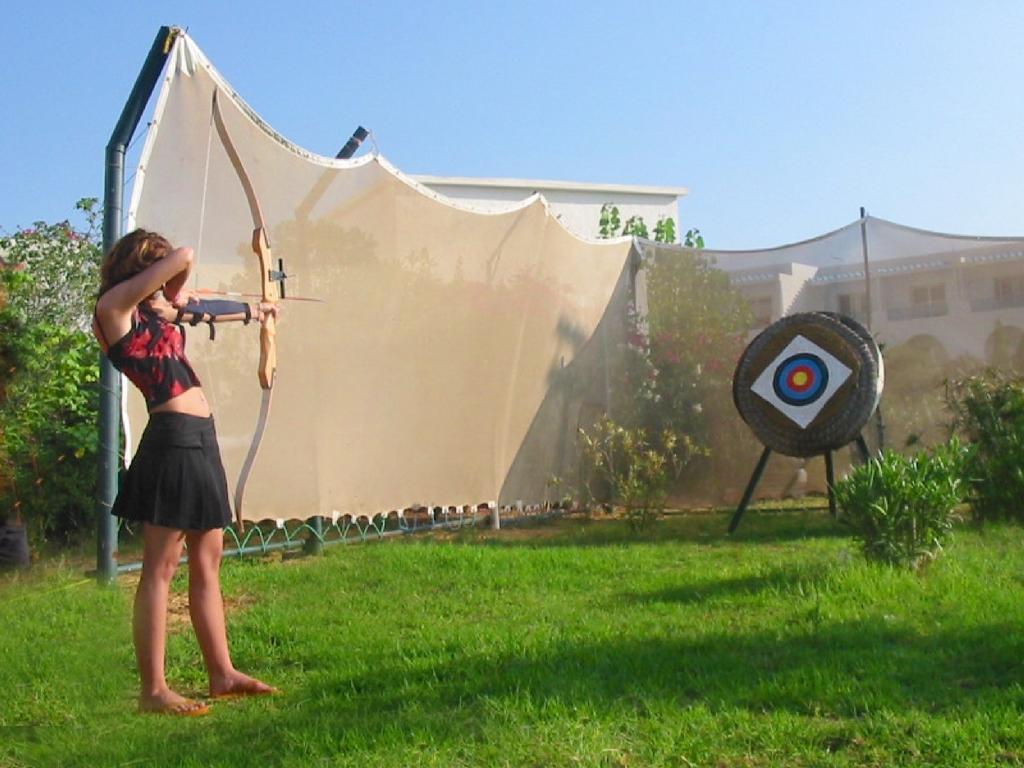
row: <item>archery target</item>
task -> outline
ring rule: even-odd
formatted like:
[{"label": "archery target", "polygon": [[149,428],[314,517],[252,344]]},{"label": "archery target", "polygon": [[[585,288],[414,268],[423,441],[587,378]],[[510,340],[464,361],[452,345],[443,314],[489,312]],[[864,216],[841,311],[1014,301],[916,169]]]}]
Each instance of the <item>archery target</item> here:
[{"label": "archery target", "polygon": [[810,312],[792,315],[778,320],[755,337],[740,357],[733,380],[733,398],[740,415],[766,447],[790,456],[809,457],[842,447],[856,438],[879,402],[882,383],[882,362],[878,347],[869,333],[851,319],[826,312]]},{"label": "archery target", "polygon": [[852,373],[851,369],[822,347],[801,335],[797,335],[764,369],[754,382],[750,389],[801,428],[806,428],[818,415]]}]

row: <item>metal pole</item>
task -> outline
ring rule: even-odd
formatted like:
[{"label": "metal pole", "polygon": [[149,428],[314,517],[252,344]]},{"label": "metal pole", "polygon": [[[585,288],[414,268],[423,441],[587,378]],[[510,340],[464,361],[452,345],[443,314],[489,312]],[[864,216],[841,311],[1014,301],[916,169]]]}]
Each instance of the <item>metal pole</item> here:
[{"label": "metal pole", "polygon": [[869,332],[871,332],[872,320],[871,282],[870,275],[868,251],[866,232],[866,212],[864,207],[860,207],[860,227],[862,242],[862,247],[865,281],[865,324]]},{"label": "metal pole", "polygon": [[[163,68],[173,42],[180,31],[177,27],[162,26],[159,30],[106,147],[104,195],[103,250],[106,254],[122,234],[124,164],[127,148]],[[120,377],[105,355],[101,355],[98,473],[97,506],[97,580],[107,584],[116,578],[117,568],[114,558],[117,546],[117,525],[110,513],[117,491],[119,455],[120,407]]]},{"label": "metal pole", "polygon": [[311,528],[311,532],[305,543],[305,550],[308,554],[317,555],[323,553],[324,543],[324,520],[323,516],[314,516],[309,522]]},{"label": "metal pole", "polygon": [[[866,232],[866,211],[864,207],[860,207],[860,223],[865,280],[866,327],[870,334],[872,330],[872,316],[871,283]],[[875,411],[877,445],[879,453],[883,452],[885,439],[885,427],[880,402]]]},{"label": "metal pole", "polygon": [[355,153],[363,141],[370,134],[363,126],[358,126],[346,143],[336,155],[336,159],[350,159]]}]

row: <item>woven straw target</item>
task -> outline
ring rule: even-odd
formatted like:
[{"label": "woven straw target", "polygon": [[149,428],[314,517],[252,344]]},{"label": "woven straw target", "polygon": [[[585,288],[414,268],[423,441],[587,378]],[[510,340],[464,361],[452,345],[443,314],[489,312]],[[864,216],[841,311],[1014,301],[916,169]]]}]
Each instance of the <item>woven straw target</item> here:
[{"label": "woven straw target", "polygon": [[793,315],[773,323],[750,343],[739,360],[733,379],[733,398],[740,415],[766,447],[789,456],[809,457],[845,446],[858,436],[877,406],[882,388],[882,359],[877,345],[866,329],[850,318],[832,313],[813,312]]}]

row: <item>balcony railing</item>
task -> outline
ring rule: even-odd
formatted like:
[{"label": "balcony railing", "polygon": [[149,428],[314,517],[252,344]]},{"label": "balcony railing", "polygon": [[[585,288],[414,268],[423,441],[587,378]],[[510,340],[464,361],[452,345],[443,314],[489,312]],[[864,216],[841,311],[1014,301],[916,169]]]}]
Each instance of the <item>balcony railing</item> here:
[{"label": "balcony railing", "polygon": [[1013,294],[999,297],[992,296],[978,299],[970,299],[970,305],[971,311],[977,312],[992,311],[1011,308],[1024,307],[1024,294]]},{"label": "balcony railing", "polygon": [[927,303],[901,307],[890,307],[886,310],[889,321],[900,321],[931,318],[948,315],[948,306],[946,301],[936,301]]}]

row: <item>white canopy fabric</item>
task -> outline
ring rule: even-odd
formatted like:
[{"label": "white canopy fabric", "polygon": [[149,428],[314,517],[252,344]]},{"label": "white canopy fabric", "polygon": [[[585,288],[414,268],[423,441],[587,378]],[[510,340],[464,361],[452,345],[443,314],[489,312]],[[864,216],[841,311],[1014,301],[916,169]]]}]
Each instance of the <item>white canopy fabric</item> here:
[{"label": "white canopy fabric", "polygon": [[[655,422],[673,423],[710,453],[693,459],[677,488],[680,501],[736,503],[760,449],[730,402],[731,373],[742,346],[775,319],[798,312],[834,311],[861,321],[883,346],[886,370],[881,419],[865,430],[870,443],[910,449],[945,439],[950,416],[943,403],[944,380],[988,366],[1024,370],[1024,237],[984,238],[928,232],[869,217],[808,241],[756,251],[697,251],[627,238],[589,242],[568,233],[536,194],[503,210],[476,211],[416,184],[377,154],[345,162],[313,155],[276,134],[239,98],[190,39],[181,36],[175,46],[138,173],[131,210],[136,224],[197,248],[194,287],[259,293],[260,275],[250,242],[255,219],[241,181],[213,119],[213,94],[266,221],[275,257],[283,258],[289,294],[323,298],[325,304],[290,302],[279,325],[277,382],[266,434],[246,491],[244,514],[249,520],[378,513],[415,506],[552,501],[573,486],[579,465],[577,434],[638,384],[624,321],[632,303],[654,348],[661,333],[672,341],[668,356],[644,370],[642,386],[672,380],[675,392],[647,391],[651,402],[685,404]],[[256,376],[259,335],[255,328],[223,327],[211,343],[202,327],[191,331],[189,349],[215,411],[228,478],[234,483],[253,435],[261,395]],[[758,495],[776,495],[792,487],[804,461],[773,459]],[[710,268],[733,293],[652,282],[654,278],[704,281]],[[143,403],[133,392],[129,410],[134,434],[145,422]],[[752,310],[750,327],[736,328],[736,292]],[[809,488],[824,488],[818,459],[808,465]],[[674,260],[678,269],[653,269]]]},{"label": "white canopy fabric", "polygon": [[[575,464],[575,435],[585,403],[604,405],[608,394],[601,361],[619,328],[602,317],[621,317],[631,288],[629,238],[591,243],[574,236],[550,215],[543,197],[534,196],[498,212],[481,213],[444,198],[411,181],[378,154],[344,162],[303,151],[271,130],[234,92],[189,37],[177,39],[139,169],[131,209],[132,223],[197,249],[192,287],[259,294],[261,276],[250,243],[254,224],[246,194],[212,118],[215,91],[225,126],[262,208],[275,258],[283,258],[289,294],[321,298],[325,303],[287,302],[277,330],[277,376],[267,429],[245,493],[244,516],[251,520],[388,512],[412,506],[545,501],[550,478]],[[253,435],[262,393],[256,378],[260,335],[256,325],[219,327],[212,343],[204,326],[189,330],[188,351],[213,407],[229,482],[234,483]],[[137,434],[146,420],[142,400],[133,392],[129,405],[131,432]]]},{"label": "white canopy fabric", "polygon": [[1020,245],[1023,241],[1018,237],[985,237],[934,232],[910,227],[868,215],[861,221],[855,221],[839,229],[804,241],[770,248],[740,251],[708,250],[704,252],[713,255],[721,268],[731,271],[785,263],[797,263],[818,267],[849,265],[858,266],[863,264],[865,247],[870,262],[882,262],[896,259],[958,252],[986,246]]}]

